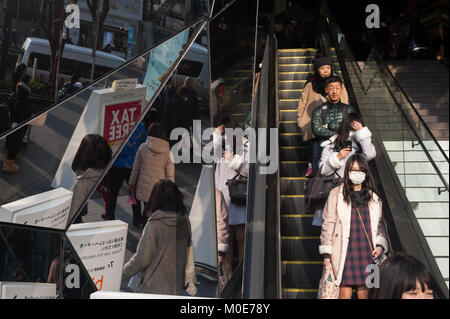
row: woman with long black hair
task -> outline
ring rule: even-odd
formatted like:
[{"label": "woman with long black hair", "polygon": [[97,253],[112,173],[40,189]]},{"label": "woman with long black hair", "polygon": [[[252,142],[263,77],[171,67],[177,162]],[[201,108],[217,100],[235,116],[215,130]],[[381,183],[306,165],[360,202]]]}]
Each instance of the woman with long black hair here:
[{"label": "woman with long black hair", "polygon": [[382,218],[382,202],[377,193],[367,161],[360,155],[354,154],[347,161],[342,184],[331,191],[323,212],[323,221],[319,250],[324,259],[324,267],[331,267],[335,277],[334,284],[339,287],[339,299],[349,299],[352,295],[352,288],[356,287],[358,299],[367,299],[369,291],[365,284],[366,277],[370,272],[366,273],[367,266],[373,264],[376,259],[380,258],[382,254],[388,250],[388,244],[386,232]]},{"label": "woman with long black hair", "polygon": [[136,292],[143,293],[181,295],[185,284],[185,270],[187,259],[187,249],[191,242],[191,234],[190,223],[183,199],[183,195],[172,180],[164,179],[154,185],[146,212],[150,216],[145,226],[137,247],[136,252],[126,264],[123,270],[123,282],[139,272],[143,272]]},{"label": "woman with long black hair", "polygon": [[372,289],[370,293],[370,299],[434,299],[434,289],[435,285],[430,271],[418,260],[415,257],[399,253],[395,253],[380,265],[380,277],[379,288]]}]

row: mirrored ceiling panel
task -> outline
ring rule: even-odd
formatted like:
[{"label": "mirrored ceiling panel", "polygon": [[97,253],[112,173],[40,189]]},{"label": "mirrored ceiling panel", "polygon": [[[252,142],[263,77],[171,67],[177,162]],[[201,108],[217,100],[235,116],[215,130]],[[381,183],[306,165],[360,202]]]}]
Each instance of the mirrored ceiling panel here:
[{"label": "mirrored ceiling panel", "polygon": [[[205,23],[200,23],[179,33],[129,64],[115,71],[102,81],[64,101],[62,105],[43,115],[40,123],[23,127],[0,142],[7,151],[3,153],[3,165],[14,165],[12,171],[0,173],[1,196],[0,221],[61,229],[66,229],[77,216],[76,212],[81,209],[91,193],[97,189],[97,197],[104,193],[104,184],[97,185],[105,173],[104,168],[111,164],[137,124],[141,122],[149,124],[149,116],[144,120],[146,114],[168,77],[193,41],[200,33]],[[82,187],[76,189],[72,189],[75,182],[80,180]],[[87,134],[97,134],[101,136],[91,136],[84,139]],[[204,83],[208,79],[198,80]],[[185,68],[183,72],[190,72]],[[77,152],[79,156],[75,159]]]},{"label": "mirrored ceiling panel", "polygon": [[[42,0],[7,0],[2,11],[2,31],[0,73],[0,137],[12,131],[16,125],[22,123],[34,115],[39,114],[84,88],[104,75],[208,15],[208,0],[80,0],[76,1]],[[28,95],[26,104],[18,107],[18,111],[14,111],[18,93],[21,101],[24,95]],[[23,83],[18,91],[17,83]],[[30,76],[22,78],[25,73]]]}]

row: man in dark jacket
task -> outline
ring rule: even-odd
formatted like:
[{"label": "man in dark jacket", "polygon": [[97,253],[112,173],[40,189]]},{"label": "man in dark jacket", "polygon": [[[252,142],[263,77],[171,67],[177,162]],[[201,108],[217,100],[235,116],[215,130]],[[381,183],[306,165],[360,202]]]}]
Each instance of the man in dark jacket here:
[{"label": "man in dark jacket", "polygon": [[349,113],[355,112],[354,108],[351,106],[341,102],[342,80],[337,76],[331,76],[325,83],[325,91],[327,95],[327,102],[326,102],[313,110],[311,124],[313,133],[316,137],[313,143],[313,163],[312,161],[313,176],[315,176],[319,170],[318,165],[322,151],[320,144],[325,140],[336,134],[344,117]]},{"label": "man in dark jacket", "polygon": [[[28,74],[23,74],[16,88],[15,101],[11,111],[11,121],[18,124],[28,119],[31,115],[29,96],[31,92],[29,85],[31,78]],[[5,146],[7,155],[3,163],[3,172],[8,173],[14,173],[19,170],[19,166],[15,162],[17,156],[21,148],[22,142],[27,130],[28,125],[26,125],[7,136]]]}]

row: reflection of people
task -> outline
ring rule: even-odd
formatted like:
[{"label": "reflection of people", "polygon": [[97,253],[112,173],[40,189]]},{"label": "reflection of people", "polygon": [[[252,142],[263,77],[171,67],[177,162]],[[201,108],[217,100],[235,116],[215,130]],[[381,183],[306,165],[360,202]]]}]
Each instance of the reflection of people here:
[{"label": "reflection of people", "polygon": [[[146,204],[149,200],[154,186],[160,179],[169,179],[175,182],[175,167],[171,158],[169,144],[167,141],[164,130],[159,123],[156,122],[151,124],[148,130],[148,137],[146,142],[141,144],[137,152],[129,182],[130,188],[135,195],[137,201],[142,201]],[[137,224],[142,217],[139,211],[139,215],[133,215],[133,219]]]},{"label": "reflection of people", "polygon": [[[112,150],[104,138],[97,134],[88,134],[83,139],[79,147],[72,163],[72,169],[76,175],[76,180],[72,187],[73,196],[69,213],[68,221],[70,221],[99,179],[104,169],[112,157]],[[73,223],[81,223],[82,220],[81,216],[87,215],[87,203]]]},{"label": "reflection of people", "polygon": [[[238,127],[236,122],[227,117],[221,120],[221,124],[214,133],[214,148],[222,148],[221,153],[222,157],[217,162],[215,173],[215,177],[216,199],[218,203],[216,206],[217,211],[216,213],[218,222],[219,264],[225,263],[225,268],[230,279],[233,271],[233,241],[236,240],[238,247],[238,252],[239,260],[243,260],[246,213],[246,207],[231,203],[229,191],[226,182],[239,174],[243,176],[248,176],[248,141],[245,137],[241,142],[242,154],[237,154],[236,141],[227,141],[227,137],[225,134],[225,129],[230,128],[234,129]],[[235,147],[231,149],[231,144]]]},{"label": "reflection of people", "polygon": [[[102,215],[102,218],[106,220],[115,220],[115,211],[118,194],[124,180],[129,181],[137,151],[140,145],[146,141],[147,137],[147,132],[143,123],[139,123],[132,135],[113,164],[109,172],[109,193],[106,205],[106,214]],[[139,225],[140,221],[138,217],[141,213],[141,206],[137,203],[132,205],[133,215],[133,224],[136,228]]]},{"label": "reflection of people", "polygon": [[[14,127],[15,123],[20,123],[28,119],[31,115],[30,100],[29,96],[31,92],[29,85],[31,78],[28,74],[23,74],[19,82],[16,87],[15,96],[15,100],[10,107],[11,119]],[[5,147],[7,156],[6,157],[3,164],[3,172],[8,173],[14,173],[18,171],[19,167],[15,162],[21,147],[23,139],[28,129],[28,125],[26,125],[7,136]]]},{"label": "reflection of people", "polygon": [[58,97],[58,101],[60,101],[76,92],[78,90],[83,87],[82,83],[79,80],[79,76],[76,74],[72,74],[71,79],[71,80],[65,83],[59,93]]},{"label": "reflection of people", "polygon": [[375,288],[370,291],[370,299],[434,299],[434,283],[430,271],[418,260],[412,256],[396,253],[384,261],[380,267],[380,277],[379,288]]},{"label": "reflection of people", "polygon": [[331,191],[323,212],[324,221],[322,227],[319,250],[324,259],[324,267],[332,267],[336,279],[335,283],[339,287],[339,299],[350,299],[352,295],[352,287],[356,286],[358,299],[367,299],[369,291],[365,283],[367,274],[365,269],[382,255],[383,251],[388,251],[386,232],[382,218],[382,202],[377,194],[367,161],[360,155],[353,155],[347,161],[342,184]]},{"label": "reflection of people", "polygon": [[185,270],[187,258],[187,248],[190,244],[190,224],[186,209],[183,202],[183,196],[178,188],[172,181],[165,179],[155,184],[152,191],[148,212],[150,216],[146,224],[135,253],[124,267],[122,280],[127,280],[132,276],[143,271],[142,278],[136,292],[141,293],[149,293],[179,295],[183,292]]}]

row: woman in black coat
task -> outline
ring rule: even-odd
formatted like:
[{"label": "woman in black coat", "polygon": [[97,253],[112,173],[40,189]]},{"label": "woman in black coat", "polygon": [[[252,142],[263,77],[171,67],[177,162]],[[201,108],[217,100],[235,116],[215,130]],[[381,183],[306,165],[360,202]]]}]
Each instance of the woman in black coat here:
[{"label": "woman in black coat", "polygon": [[[19,82],[16,87],[15,96],[15,100],[11,110],[11,120],[14,126],[15,123],[21,123],[31,117],[30,100],[30,95],[31,91],[29,84],[32,78],[27,74],[23,74]],[[6,137],[6,143],[5,147],[6,151],[6,157],[3,163],[3,172],[8,173],[14,173],[18,171],[19,167],[15,162],[17,156],[21,148],[22,142],[27,130],[28,126],[27,124]]]}]

